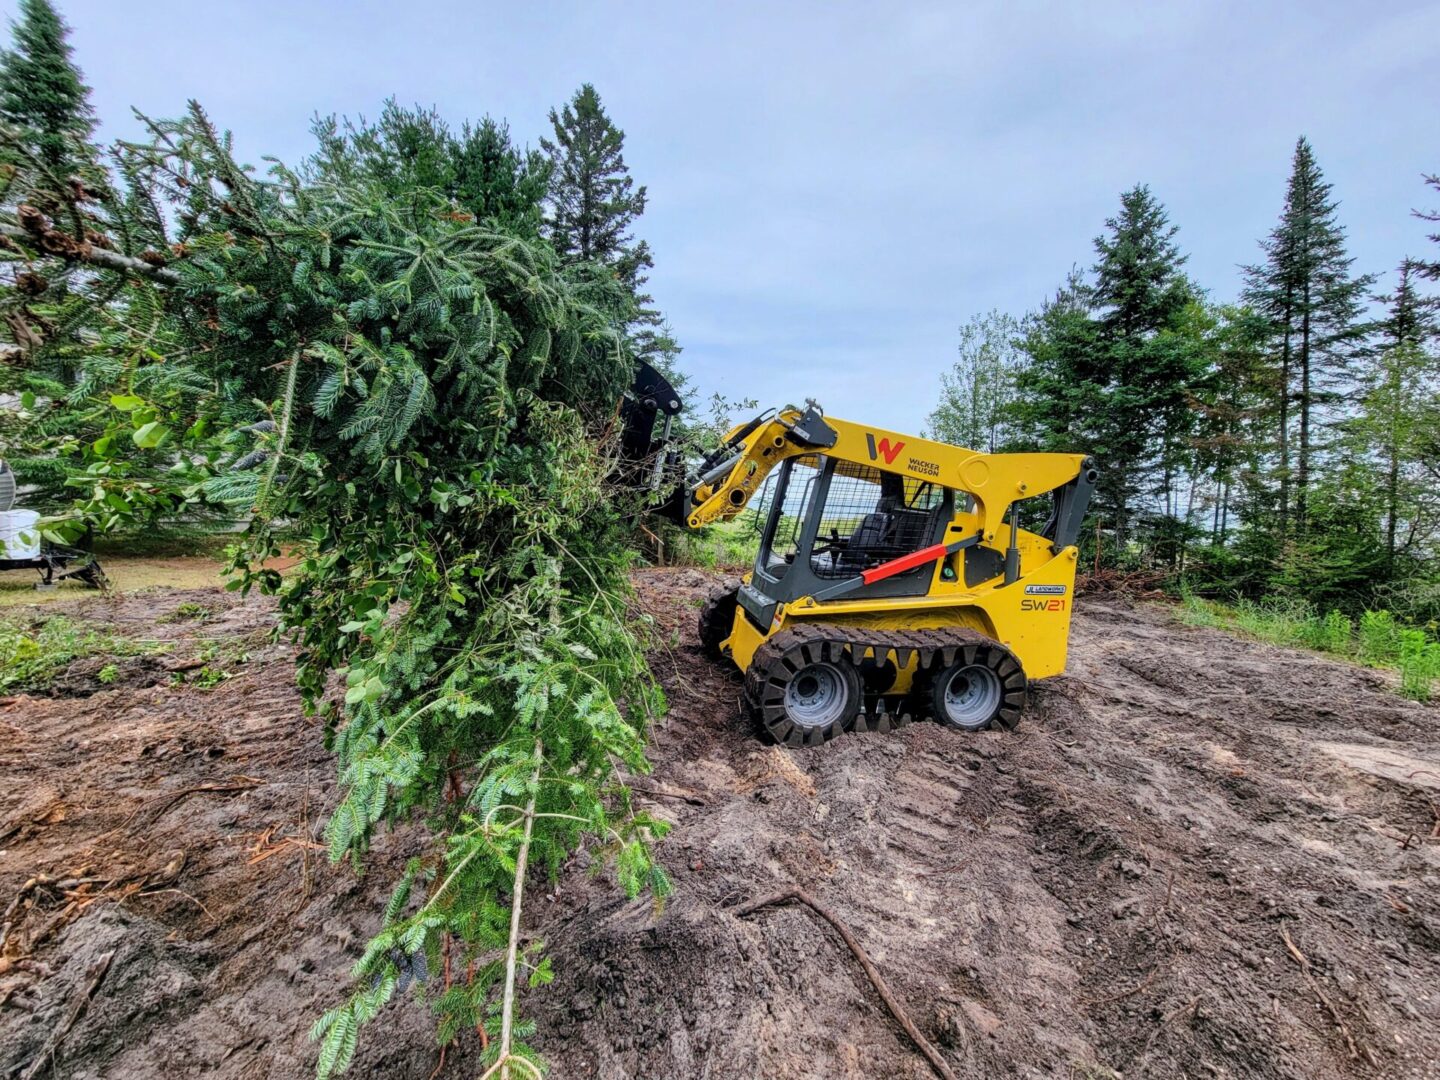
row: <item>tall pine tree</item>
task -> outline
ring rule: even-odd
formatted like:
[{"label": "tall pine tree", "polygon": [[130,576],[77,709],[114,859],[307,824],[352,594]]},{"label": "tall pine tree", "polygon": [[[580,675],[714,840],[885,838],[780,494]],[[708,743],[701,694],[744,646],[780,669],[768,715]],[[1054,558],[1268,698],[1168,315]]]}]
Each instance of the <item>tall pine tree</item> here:
[{"label": "tall pine tree", "polygon": [[1281,220],[1261,244],[1265,261],[1246,268],[1245,300],[1270,321],[1271,352],[1278,370],[1278,527],[1282,536],[1305,532],[1308,495],[1323,446],[1327,407],[1340,400],[1353,381],[1353,367],[1364,332],[1359,320],[1372,276],[1351,276],[1352,259],[1346,253],[1343,227],[1338,223],[1331,185],[1325,181],[1308,142],[1302,135],[1296,146]]},{"label": "tall pine tree", "polygon": [[550,110],[553,139],[541,138],[541,146],[549,157],[551,170],[546,231],[552,244],[567,264],[589,263],[605,268],[626,285],[635,305],[626,329],[634,353],[666,373],[678,389],[685,383],[674,367],[680,348],[662,314],[653,307],[653,298],[643,290],[654,262],[647,242],[635,238],[631,228],[647,207],[646,186],[636,186],[623,156],[625,133],[610,119],[594,86],[586,82],[560,110]]},{"label": "tall pine tree", "polygon": [[1012,411],[1026,442],[1039,448],[1093,452],[1103,465],[1096,505],[1122,553],[1133,538],[1137,519],[1157,503],[1167,530],[1179,514],[1178,485],[1195,416],[1190,402],[1193,386],[1204,370],[1203,354],[1185,316],[1197,293],[1183,272],[1185,258],[1175,242],[1176,228],[1146,185],[1122,193],[1120,214],[1106,221],[1106,232],[1094,241],[1098,258],[1089,281],[1075,275],[1037,317],[1024,345],[1031,362],[1018,376],[1019,399]]},{"label": "tall pine tree", "polygon": [[644,271],[654,266],[647,243],[634,239],[630,228],[646,209],[647,193],[643,185],[636,187],[623,158],[624,132],[611,121],[593,85],[586,83],[561,110],[549,113],[555,139],[540,139],[552,165],[548,234],[553,245],[566,262],[596,262],[611,268],[636,293],[645,283]]},{"label": "tall pine tree", "polygon": [[49,175],[46,186],[58,187],[74,173],[94,164],[88,141],[96,124],[89,99],[90,91],[73,62],[68,37],[69,29],[48,0],[19,0],[19,21],[12,23],[14,48],[0,55],[0,118],[16,129],[19,144]]}]

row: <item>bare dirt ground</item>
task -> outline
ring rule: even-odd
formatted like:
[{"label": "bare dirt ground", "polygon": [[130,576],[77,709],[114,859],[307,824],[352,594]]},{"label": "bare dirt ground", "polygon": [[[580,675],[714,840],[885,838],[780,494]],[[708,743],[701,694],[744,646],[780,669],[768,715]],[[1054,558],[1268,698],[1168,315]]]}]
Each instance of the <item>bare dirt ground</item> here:
[{"label": "bare dirt ground", "polygon": [[[852,735],[812,751],[762,746],[738,711],[739,679],[699,656],[692,623],[711,578],[693,570],[638,573],[638,602],[660,627],[653,662],[670,695],[671,715],[655,733],[647,802],[677,825],[662,850],[678,892],[659,916],[647,900],[628,902],[579,860],[554,883],[538,882],[527,919],[553,956],[557,980],[525,999],[555,1076],[608,1078],[925,1077],[935,1074],[894,1021],[839,936],[804,906],[775,907],[737,918],[738,904],[800,884],[845,921],[924,1034],[961,1077],[1440,1077],[1440,711],[1395,697],[1386,675],[1178,624],[1165,608],[1108,597],[1080,601],[1068,676],[1036,687],[1020,732],[963,736],[926,722],[892,735]],[[417,845],[415,833],[399,829],[377,844],[373,875],[330,867],[312,846],[336,794],[317,726],[300,716],[287,647],[266,642],[270,608],[213,589],[102,598],[50,607],[174,644],[166,655],[122,661],[117,682],[101,685],[97,658],[78,662],[53,696],[0,702],[0,984],[0,1077],[306,1077],[314,1061],[306,1029],[343,992],[348,968],[375,922],[390,874]],[[389,1009],[363,1039],[353,1075],[427,1078],[437,1062],[429,1015],[413,1001]],[[171,685],[175,670],[219,650],[208,662],[234,674],[211,689]],[[442,1076],[474,1076],[475,1046],[452,1052]],[[169,620],[183,603],[207,605],[210,617]]]}]

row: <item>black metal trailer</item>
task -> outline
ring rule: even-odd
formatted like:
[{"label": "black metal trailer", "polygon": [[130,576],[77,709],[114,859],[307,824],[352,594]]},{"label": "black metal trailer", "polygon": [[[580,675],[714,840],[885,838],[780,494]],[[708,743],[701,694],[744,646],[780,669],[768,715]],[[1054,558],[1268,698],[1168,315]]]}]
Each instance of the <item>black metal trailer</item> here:
[{"label": "black metal trailer", "polygon": [[0,571],[35,569],[42,579],[34,585],[36,589],[54,588],[59,582],[68,579],[78,579],[93,588],[104,590],[109,587],[109,581],[99,561],[93,554],[56,546],[46,546],[38,556],[17,559],[0,557]]}]

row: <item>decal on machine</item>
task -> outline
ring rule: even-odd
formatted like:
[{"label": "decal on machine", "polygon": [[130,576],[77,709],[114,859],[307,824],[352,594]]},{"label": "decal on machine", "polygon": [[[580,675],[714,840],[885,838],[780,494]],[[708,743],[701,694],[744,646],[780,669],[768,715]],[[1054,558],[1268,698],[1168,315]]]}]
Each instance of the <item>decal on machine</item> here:
[{"label": "decal on machine", "polygon": [[1021,612],[1061,612],[1065,610],[1067,602],[1065,599],[1050,599],[1024,598],[1021,602]]},{"label": "decal on machine", "polygon": [[866,437],[869,455],[871,461],[878,460],[882,457],[887,465],[892,464],[905,445],[904,441],[891,442],[888,438],[882,438],[877,441],[875,435],[867,432]]},{"label": "decal on machine", "polygon": [[1067,600],[1063,598],[1068,591],[1066,585],[1044,584],[1031,584],[1025,586],[1026,597],[1021,600],[1021,612],[1062,612],[1066,610]]}]

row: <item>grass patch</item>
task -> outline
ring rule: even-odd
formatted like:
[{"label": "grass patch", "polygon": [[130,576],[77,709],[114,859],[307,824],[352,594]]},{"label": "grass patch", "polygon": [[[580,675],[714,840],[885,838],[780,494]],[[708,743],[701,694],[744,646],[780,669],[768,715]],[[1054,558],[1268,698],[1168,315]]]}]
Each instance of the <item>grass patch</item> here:
[{"label": "grass patch", "polygon": [[1357,623],[1340,610],[1322,614],[1304,601],[1283,597],[1269,597],[1258,601],[1242,598],[1232,605],[1196,596],[1183,586],[1178,616],[1187,625],[1223,629],[1281,646],[1307,649],[1337,656],[1369,667],[1397,669],[1401,677],[1400,693],[1422,703],[1431,699],[1436,681],[1440,679],[1440,645],[1425,628],[1405,625],[1387,610],[1365,611]]},{"label": "grass patch", "polygon": [[[131,592],[149,588],[220,588],[222,584],[220,574],[224,564],[219,559],[204,556],[136,557],[102,556],[101,562],[116,592]],[[48,590],[35,590],[39,575],[33,570],[0,572],[0,607],[43,604],[59,600],[72,600],[101,594],[78,581],[65,581]]]},{"label": "grass patch", "polygon": [[[29,625],[16,621],[0,620],[0,693],[43,690],[75,660],[97,655],[124,657],[158,653],[165,647],[160,643],[130,639],[78,623],[62,616],[54,616]],[[117,669],[114,664],[107,664],[96,676],[105,684],[115,681]]]},{"label": "grass patch", "polygon": [[754,564],[759,549],[760,533],[754,509],[746,509],[733,519],[716,523],[696,532],[678,532],[665,561],[672,565],[701,567],[707,569],[732,568],[748,568]]}]

